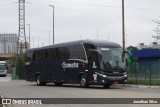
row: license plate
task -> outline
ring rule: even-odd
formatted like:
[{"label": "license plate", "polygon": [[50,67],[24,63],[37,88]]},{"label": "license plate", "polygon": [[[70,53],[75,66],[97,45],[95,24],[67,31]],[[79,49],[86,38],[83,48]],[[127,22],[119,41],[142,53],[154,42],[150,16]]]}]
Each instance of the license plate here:
[{"label": "license plate", "polygon": [[119,71],[113,71],[113,73],[119,73]]},{"label": "license plate", "polygon": [[118,81],[114,81],[113,84],[118,84]]}]

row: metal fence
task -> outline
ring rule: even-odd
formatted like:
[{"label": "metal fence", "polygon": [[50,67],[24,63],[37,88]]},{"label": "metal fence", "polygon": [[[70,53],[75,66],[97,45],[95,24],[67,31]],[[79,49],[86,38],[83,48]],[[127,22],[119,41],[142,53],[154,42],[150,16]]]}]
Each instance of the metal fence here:
[{"label": "metal fence", "polygon": [[135,85],[139,84],[150,85],[150,86],[153,85],[160,85],[160,60],[156,60],[158,59],[154,60],[147,60],[137,61],[133,61],[133,62],[128,64],[129,69],[128,74],[128,83],[131,84],[137,84]]}]

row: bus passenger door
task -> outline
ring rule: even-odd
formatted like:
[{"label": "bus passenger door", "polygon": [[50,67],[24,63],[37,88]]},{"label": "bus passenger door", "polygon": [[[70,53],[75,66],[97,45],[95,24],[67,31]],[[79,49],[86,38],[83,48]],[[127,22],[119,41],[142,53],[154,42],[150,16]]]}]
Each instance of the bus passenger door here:
[{"label": "bus passenger door", "polygon": [[93,70],[94,69],[98,69],[99,68],[99,64],[98,55],[97,51],[92,50],[94,51],[91,50],[88,55],[88,60],[89,68]]}]

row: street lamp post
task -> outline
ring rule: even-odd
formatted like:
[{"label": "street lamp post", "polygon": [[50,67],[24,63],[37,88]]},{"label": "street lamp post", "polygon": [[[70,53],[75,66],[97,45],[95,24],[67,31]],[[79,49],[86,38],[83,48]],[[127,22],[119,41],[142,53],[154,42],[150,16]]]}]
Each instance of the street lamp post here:
[{"label": "street lamp post", "polygon": [[124,15],[124,0],[122,0],[122,40],[123,50],[125,50],[125,28]]},{"label": "street lamp post", "polygon": [[39,36],[37,36],[38,42],[37,47],[39,47]]},{"label": "street lamp post", "polygon": [[29,49],[30,47],[30,24],[26,24],[29,26]]},{"label": "street lamp post", "polygon": [[33,49],[34,47],[34,37],[32,38],[33,40]]},{"label": "street lamp post", "polygon": [[53,9],[53,45],[54,43],[54,6],[52,5],[48,5],[51,6]]},{"label": "street lamp post", "polygon": [[50,30],[49,32],[49,46],[50,44]]}]

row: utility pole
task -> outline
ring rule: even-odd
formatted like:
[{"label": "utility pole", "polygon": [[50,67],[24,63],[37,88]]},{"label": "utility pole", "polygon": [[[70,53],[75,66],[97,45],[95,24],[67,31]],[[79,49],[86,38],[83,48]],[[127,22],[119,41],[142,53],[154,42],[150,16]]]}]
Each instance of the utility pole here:
[{"label": "utility pole", "polygon": [[25,30],[25,0],[19,0],[19,27],[18,36],[17,51],[17,55],[25,51],[25,49],[27,49],[26,37]]},{"label": "utility pole", "polygon": [[52,31],[49,31],[49,46],[50,44],[50,32]]},{"label": "utility pole", "polygon": [[126,33],[125,37],[126,41],[125,39],[126,43],[126,48],[128,44],[127,45],[128,41],[127,43],[127,37],[128,35]]},{"label": "utility pole", "polygon": [[54,5],[48,5],[51,6],[53,9],[53,46],[54,44]]},{"label": "utility pole", "polygon": [[122,0],[122,40],[123,50],[125,50],[125,28],[124,15],[124,0]]},{"label": "utility pole", "polygon": [[30,24],[26,24],[29,26],[29,49],[31,47],[30,36]]},{"label": "utility pole", "polygon": [[33,49],[34,47],[34,37],[32,37],[33,43]]}]

